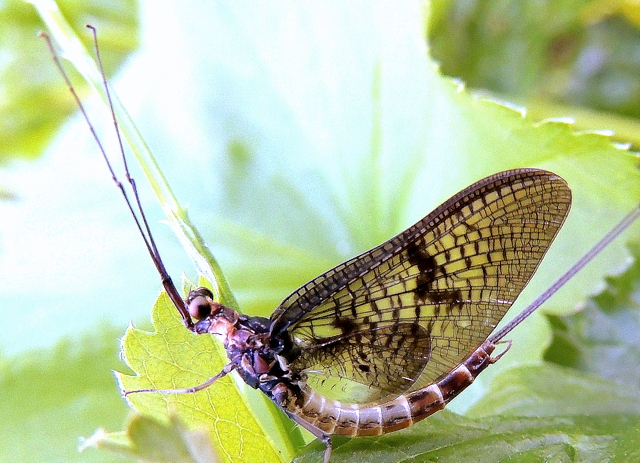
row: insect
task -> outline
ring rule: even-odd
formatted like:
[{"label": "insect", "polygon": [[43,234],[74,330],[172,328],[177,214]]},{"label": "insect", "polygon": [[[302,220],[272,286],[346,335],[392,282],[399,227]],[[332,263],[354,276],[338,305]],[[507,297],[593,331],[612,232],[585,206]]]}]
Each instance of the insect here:
[{"label": "insect", "polygon": [[[261,390],[293,420],[326,444],[324,462],[331,460],[331,435],[364,436],[379,435],[408,427],[441,409],[474,381],[477,375],[496,361],[508,350],[492,357],[496,344],[623,230],[640,216],[640,205],[547,292],[496,334],[490,335],[532,277],[565,220],[571,206],[571,192],[566,182],[554,173],[538,169],[516,169],[486,177],[458,193],[413,226],[384,243],[329,270],[292,293],[275,310],[270,318],[246,316],[217,302],[208,288],[192,289],[184,302],[164,267],[142,212],[140,220],[118,181],[171,300],[182,317],[185,327],[195,333],[219,337],[226,349],[229,361],[219,373],[202,384],[186,389],[150,389],[124,392],[188,393],[204,389],[235,370],[249,386]],[[140,202],[132,182],[135,204]]]}]

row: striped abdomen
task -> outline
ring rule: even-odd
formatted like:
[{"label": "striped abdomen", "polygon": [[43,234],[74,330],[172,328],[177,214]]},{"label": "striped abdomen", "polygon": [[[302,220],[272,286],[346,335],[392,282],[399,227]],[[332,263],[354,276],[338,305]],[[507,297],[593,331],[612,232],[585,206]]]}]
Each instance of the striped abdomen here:
[{"label": "striped abdomen", "polygon": [[349,404],[325,398],[307,387],[297,394],[291,394],[282,405],[287,411],[327,434],[339,434],[353,437],[379,435],[405,428],[444,408],[446,404],[472,383],[477,375],[496,360],[490,356],[496,346],[487,340],[461,364],[439,380],[419,390],[404,394],[390,401],[379,404]]}]

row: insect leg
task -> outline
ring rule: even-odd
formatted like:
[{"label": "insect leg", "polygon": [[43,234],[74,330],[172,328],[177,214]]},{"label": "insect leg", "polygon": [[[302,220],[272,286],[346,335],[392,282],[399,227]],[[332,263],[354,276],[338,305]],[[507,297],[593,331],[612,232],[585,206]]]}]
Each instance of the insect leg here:
[{"label": "insect leg", "polygon": [[330,435],[301,418],[296,415],[289,412],[285,410],[287,416],[312,434],[324,444],[325,444],[324,460],[322,461],[325,463],[329,463],[330,458],[332,450],[332,443]]},{"label": "insect leg", "polygon": [[124,396],[135,393],[149,392],[153,392],[166,394],[177,393],[194,393],[204,389],[210,386],[216,381],[229,373],[235,369],[237,365],[233,363],[228,363],[230,364],[225,365],[221,371],[216,375],[209,379],[205,382],[197,386],[189,388],[163,389],[146,389],[130,391],[123,391]]},{"label": "insect leg", "polygon": [[510,340],[503,340],[505,341],[500,341],[495,344],[506,344],[506,346],[502,352],[497,355],[490,358],[490,363],[492,364],[496,362],[505,354],[509,351],[512,346],[512,341]]}]

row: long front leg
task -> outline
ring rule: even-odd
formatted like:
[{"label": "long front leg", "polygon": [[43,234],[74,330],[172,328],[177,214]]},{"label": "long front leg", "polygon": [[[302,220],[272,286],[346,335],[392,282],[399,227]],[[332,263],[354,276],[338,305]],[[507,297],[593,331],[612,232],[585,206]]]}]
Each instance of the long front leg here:
[{"label": "long front leg", "polygon": [[223,367],[223,368],[219,373],[200,385],[194,387],[188,388],[166,389],[146,389],[130,391],[123,391],[125,397],[133,393],[152,392],[161,393],[165,394],[178,393],[194,393],[204,389],[212,385],[216,381],[229,373],[234,370],[238,366],[232,363],[229,363]]}]

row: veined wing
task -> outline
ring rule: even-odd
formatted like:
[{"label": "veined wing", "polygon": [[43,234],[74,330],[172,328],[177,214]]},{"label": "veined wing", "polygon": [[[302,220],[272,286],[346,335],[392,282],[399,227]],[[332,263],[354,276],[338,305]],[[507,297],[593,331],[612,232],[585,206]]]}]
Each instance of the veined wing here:
[{"label": "veined wing", "polygon": [[304,285],[286,299],[272,315],[272,336],[288,336],[300,352],[291,362],[291,367],[307,373],[309,385],[329,397],[345,402],[364,403],[392,398],[404,392],[417,389],[436,380],[460,363],[486,339],[531,278],[564,221],[570,207],[571,194],[565,180],[552,173],[534,168],[503,172],[483,179],[455,195],[415,225],[379,246],[343,263]]}]

